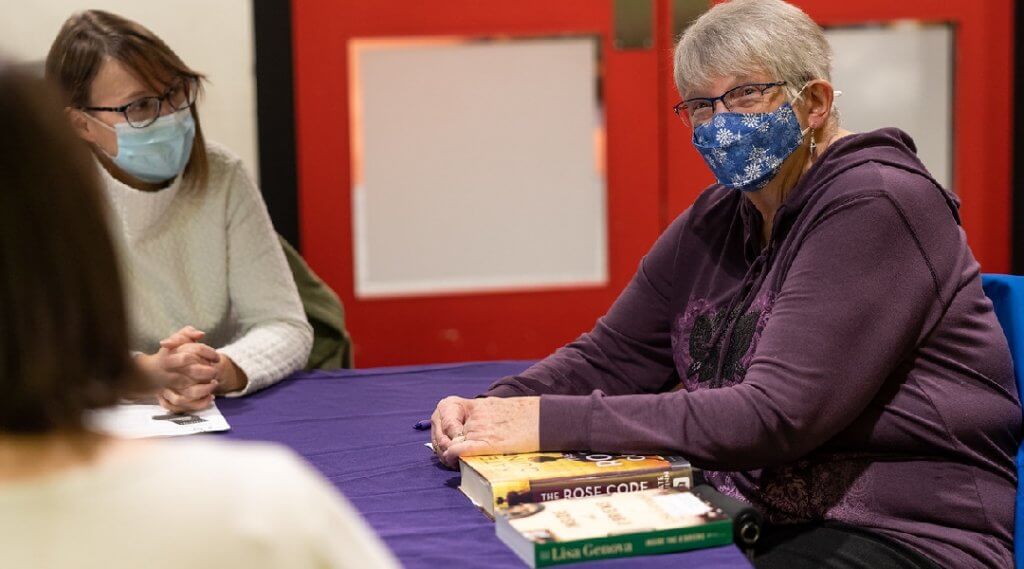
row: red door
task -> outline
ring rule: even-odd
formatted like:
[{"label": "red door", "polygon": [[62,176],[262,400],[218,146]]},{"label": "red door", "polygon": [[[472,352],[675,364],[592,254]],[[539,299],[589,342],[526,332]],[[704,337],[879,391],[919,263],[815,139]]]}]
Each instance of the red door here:
[{"label": "red door", "polygon": [[[653,46],[626,51],[615,46],[613,8],[615,2],[526,0],[504,3],[461,0],[439,4],[397,0],[385,3],[348,0],[337,2],[294,2],[294,22],[300,214],[304,255],[343,299],[360,366],[542,356],[590,328],[628,281],[641,257],[661,230],[714,179],[689,142],[690,133],[668,110],[678,97],[672,83],[673,6],[693,9],[694,1],[655,0]],[[523,38],[567,35],[597,36],[600,43],[605,132],[607,280],[599,284],[444,293],[361,296],[357,294],[353,188],[359,173],[354,170],[352,135],[349,43],[368,38]],[[950,186],[961,198],[964,223],[973,250],[987,272],[1007,272],[1010,264],[1010,148],[1013,3],[1009,0],[949,3],[929,0],[840,2],[829,0],[794,0],[826,29],[884,25],[905,21],[946,24],[953,32],[950,135]]]},{"label": "red door", "polygon": [[[343,0],[335,2],[293,2],[300,224],[304,255],[312,266],[340,295],[345,305],[347,322],[355,341],[357,364],[361,367],[418,363],[542,357],[592,327],[632,276],[639,260],[659,233],[661,216],[659,135],[664,122],[664,93],[659,87],[659,57],[669,46],[658,43],[644,49],[622,50],[613,45],[613,2],[529,0],[506,1],[454,0],[444,2]],[[349,45],[353,40],[371,38],[518,38],[570,35],[599,37],[606,148],[606,283],[582,285],[563,284],[556,287],[363,297],[356,295],[356,261],[352,198],[354,179],[351,139]]]},{"label": "red door", "polygon": [[[837,2],[833,0],[791,0],[827,30],[832,28],[867,27],[911,22],[949,25],[953,33],[952,66],[952,188],[961,198],[963,223],[970,245],[985,272],[1009,273],[1011,256],[1011,189],[1012,62],[1014,7],[1011,0],[989,0],[973,2],[943,2],[932,0],[860,0],[856,2]],[[709,171],[690,143],[691,132],[666,111],[663,115],[666,145],[667,222],[682,212],[713,179]],[[663,76],[664,96],[673,101],[679,99],[670,76]],[[670,19],[661,22],[662,35],[666,37],[672,33]],[[897,91],[902,87],[895,83],[888,88]],[[670,10],[672,2],[665,0],[665,10]],[[840,89],[850,90],[849,86],[836,85]]]}]

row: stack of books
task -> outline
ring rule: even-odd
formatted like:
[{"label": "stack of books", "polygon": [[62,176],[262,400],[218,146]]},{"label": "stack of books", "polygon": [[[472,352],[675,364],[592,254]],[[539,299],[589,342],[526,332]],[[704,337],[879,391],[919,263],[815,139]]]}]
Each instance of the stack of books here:
[{"label": "stack of books", "polygon": [[741,545],[760,534],[760,518],[752,508],[727,498],[705,485],[694,488],[695,475],[699,483],[700,475],[683,457],[599,454],[578,452],[546,453],[465,457],[460,462],[462,492],[486,514],[496,520],[496,535],[532,568],[582,561],[681,551],[730,544],[738,537]]}]

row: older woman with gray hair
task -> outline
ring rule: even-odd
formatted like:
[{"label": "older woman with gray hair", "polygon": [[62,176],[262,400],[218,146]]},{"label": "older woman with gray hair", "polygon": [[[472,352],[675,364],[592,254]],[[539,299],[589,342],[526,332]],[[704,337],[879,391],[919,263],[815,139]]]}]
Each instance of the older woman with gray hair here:
[{"label": "older woman with gray hair", "polygon": [[714,6],[683,34],[675,50],[675,77],[682,100],[674,109],[717,179],[658,239],[626,289],[591,331],[519,375],[498,380],[481,399],[442,399],[433,416],[433,440],[443,462],[453,467],[459,456],[544,450],[669,451],[687,455],[719,490],[759,507],[771,523],[754,559],[758,567],[1012,567],[1014,455],[1021,433],[1021,407],[1015,393],[1010,354],[961,227],[956,198],[937,183],[917,157],[909,135],[892,127],[856,135],[840,128],[830,78],[830,49],[821,29],[802,11],[780,0],[735,0]]}]

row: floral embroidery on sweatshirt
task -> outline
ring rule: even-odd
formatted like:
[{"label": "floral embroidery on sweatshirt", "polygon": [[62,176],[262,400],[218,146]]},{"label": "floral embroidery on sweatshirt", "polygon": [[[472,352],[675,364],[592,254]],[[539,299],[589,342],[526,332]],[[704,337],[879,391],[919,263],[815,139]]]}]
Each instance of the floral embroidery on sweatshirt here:
[{"label": "floral embroidery on sweatshirt", "polygon": [[815,520],[833,519],[855,524],[869,522],[863,512],[871,510],[867,503],[871,499],[861,475],[870,464],[870,459],[854,456],[831,456],[812,460],[804,459],[782,466],[747,472],[727,472],[703,471],[707,480],[722,493],[755,505],[771,523],[797,523]]},{"label": "floral embroidery on sweatshirt", "polygon": [[[765,295],[755,300],[742,316],[735,309],[727,319],[724,308],[717,308],[704,298],[690,302],[685,311],[676,316],[672,331],[673,355],[678,373],[687,390],[692,391],[701,388],[713,388],[729,386],[742,382],[770,314],[774,295]],[[732,328],[728,340],[724,336],[726,331],[721,329],[732,324]],[[721,374],[716,373],[721,359]]]}]

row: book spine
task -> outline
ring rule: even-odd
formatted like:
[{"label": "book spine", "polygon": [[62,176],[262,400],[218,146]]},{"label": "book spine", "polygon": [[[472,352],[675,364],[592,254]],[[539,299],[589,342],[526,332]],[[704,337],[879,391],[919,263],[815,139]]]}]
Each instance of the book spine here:
[{"label": "book spine", "polygon": [[690,468],[682,468],[675,470],[668,470],[639,473],[622,473],[614,475],[596,477],[551,479],[531,482],[529,490],[521,491],[510,491],[504,496],[503,505],[512,506],[523,503],[534,503],[562,499],[596,496],[661,488],[679,488],[688,489],[692,487],[692,476]]},{"label": "book spine", "polygon": [[689,528],[681,528],[643,533],[558,543],[536,544],[534,548],[535,567],[543,567],[574,562],[676,552],[732,544],[732,525],[727,519]]}]

